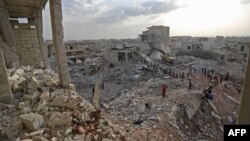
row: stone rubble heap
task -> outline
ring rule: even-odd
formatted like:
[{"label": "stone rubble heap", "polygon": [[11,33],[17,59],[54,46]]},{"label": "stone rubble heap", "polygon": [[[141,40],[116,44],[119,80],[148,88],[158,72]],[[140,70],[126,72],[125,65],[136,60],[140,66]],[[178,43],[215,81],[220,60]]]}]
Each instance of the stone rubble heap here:
[{"label": "stone rubble heap", "polygon": [[[130,126],[134,127],[135,121],[142,120],[142,123],[135,123],[142,125],[138,127],[149,129],[149,128],[153,127],[155,129],[160,129],[162,130],[176,132],[184,140],[195,140],[203,138],[210,139],[216,139],[220,138],[222,133],[219,127],[222,125],[220,121],[220,116],[218,114],[214,113],[210,106],[206,103],[201,104],[202,91],[193,90],[187,93],[187,88],[184,88],[187,82],[180,79],[166,79],[154,78],[156,79],[151,79],[146,82],[142,82],[138,85],[134,86],[131,90],[124,90],[122,94],[112,102],[103,105],[107,112],[114,116],[116,118],[126,123]],[[161,83],[166,83],[169,87],[170,91],[167,92],[167,97],[163,99],[161,95]],[[200,119],[206,119],[206,122],[204,122]],[[202,128],[204,124],[206,124],[206,128]],[[211,131],[219,131],[213,134]],[[206,112],[200,110],[205,108]],[[198,131],[200,135],[195,135]],[[216,115],[216,118],[213,116]],[[200,131],[198,130],[203,129]]]},{"label": "stone rubble heap", "polygon": [[12,91],[15,98],[12,105],[8,105],[0,103],[0,137],[1,141],[7,141],[11,140],[16,141],[45,141],[49,140],[56,141],[80,141],[84,140],[88,141],[95,140],[105,141],[120,140],[125,140],[124,133],[119,126],[113,124],[108,120],[102,116],[100,110],[92,106],[91,104],[81,97],[78,94],[75,90],[75,86],[71,84],[66,88],[60,88],[57,74],[49,70],[35,69],[22,66],[21,68],[8,70],[8,73]]}]

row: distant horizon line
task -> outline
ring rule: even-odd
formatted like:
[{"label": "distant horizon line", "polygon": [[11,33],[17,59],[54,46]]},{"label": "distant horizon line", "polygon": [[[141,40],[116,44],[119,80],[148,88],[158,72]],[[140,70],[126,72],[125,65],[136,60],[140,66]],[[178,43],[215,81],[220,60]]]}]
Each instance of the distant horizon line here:
[{"label": "distant horizon line", "polygon": [[[201,36],[197,35],[199,36],[185,35],[176,35],[174,36],[170,36],[170,38],[173,37],[189,37],[198,38],[196,37],[201,38],[214,38],[218,37],[231,38],[246,38],[250,37],[250,35],[243,35],[239,36],[233,35],[224,35],[208,36]],[[126,38],[100,38],[94,39],[96,38],[82,39],[68,39],[63,41],[75,41],[90,40],[116,40],[131,39],[137,39],[140,37],[133,38],[132,36],[131,38],[130,37]],[[47,39],[44,41],[52,41],[52,39]]]}]

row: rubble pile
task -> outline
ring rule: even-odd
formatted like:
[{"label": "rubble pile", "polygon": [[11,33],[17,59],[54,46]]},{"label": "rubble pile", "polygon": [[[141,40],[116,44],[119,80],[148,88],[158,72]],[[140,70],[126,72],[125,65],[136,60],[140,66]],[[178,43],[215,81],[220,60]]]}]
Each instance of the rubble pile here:
[{"label": "rubble pile", "polygon": [[[121,95],[113,101],[107,104],[104,104],[104,109],[105,107],[107,113],[124,122],[131,126],[132,128],[136,127],[143,130],[145,128],[149,130],[158,129],[164,131],[170,131],[174,134],[181,137],[183,140],[212,139],[221,139],[223,134],[220,128],[222,124],[217,113],[206,103],[201,103],[202,91],[193,90],[188,92],[186,87],[184,88],[186,82],[179,79],[163,79],[158,78],[152,79],[146,82],[142,82],[138,85],[134,86],[131,90],[124,90]],[[166,98],[162,98],[161,93],[161,83],[165,83],[170,87]],[[212,116],[216,114],[216,118]],[[141,125],[139,126],[133,126],[135,125]]]},{"label": "rubble pile", "polygon": [[200,70],[200,72],[202,68],[205,68],[209,70],[213,69],[216,72],[220,74],[224,75],[228,72],[230,74],[231,80],[232,81],[236,84],[241,83],[239,84],[243,84],[244,78],[244,74],[245,70],[246,62],[243,61],[239,63],[233,62],[224,62],[222,63],[217,61],[211,60],[206,60],[199,58],[198,58],[191,56],[177,56],[174,65],[175,67],[183,69],[187,69],[191,68],[193,69]]},{"label": "rubble pile", "polygon": [[187,67],[191,66],[195,68],[204,68],[218,70],[218,71],[220,70],[219,63],[213,60],[206,60],[199,58],[198,58],[191,56],[177,56],[175,62],[174,61],[175,66],[182,67]]},{"label": "rubble pile", "polygon": [[[163,83],[167,84],[168,88],[168,89],[177,90],[174,92],[167,92],[168,97],[168,101],[170,97],[173,100],[180,93],[184,93],[188,90],[185,87],[187,83],[187,80],[183,81],[180,79],[163,79],[157,78],[155,79],[151,79],[146,82],[142,82],[138,85],[134,87],[130,90],[124,90],[121,95],[121,96],[116,99],[108,104],[104,104],[104,107],[108,109],[111,113],[113,115],[121,119],[126,120],[131,122],[138,118],[141,115],[148,118],[151,114],[157,116],[157,113],[160,113],[166,111],[171,111],[172,107],[167,106],[171,103],[166,103],[162,102],[161,91],[161,86]],[[149,105],[148,109],[153,108],[151,112],[147,111],[147,106],[144,105]],[[156,117],[151,117],[151,118],[155,118]],[[177,102],[179,101],[174,101]]]},{"label": "rubble pile", "polygon": [[57,141],[77,141],[84,140],[88,141],[95,140],[105,141],[120,140],[125,140],[124,134],[119,126],[113,124],[108,120],[102,116],[100,110],[92,106],[91,104],[81,97],[78,94],[75,90],[75,86],[71,84],[66,88],[61,88],[59,85],[58,75],[49,70],[36,69],[28,67],[20,67],[22,68],[8,70],[10,82],[15,99],[14,100],[13,105],[0,104],[0,137],[1,141],[17,140],[26,141],[44,141],[48,140]]}]

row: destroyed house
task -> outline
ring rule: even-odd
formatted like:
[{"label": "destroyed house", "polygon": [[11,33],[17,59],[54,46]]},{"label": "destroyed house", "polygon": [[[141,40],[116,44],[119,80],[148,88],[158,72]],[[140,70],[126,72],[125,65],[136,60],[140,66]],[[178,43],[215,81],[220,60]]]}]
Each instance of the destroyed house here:
[{"label": "destroyed house", "polygon": [[[43,33],[43,20],[42,11],[46,4],[48,0],[0,0],[0,66],[0,102],[9,103],[12,101],[12,96],[6,70],[6,68],[11,68],[13,67],[18,68],[19,66],[26,65],[35,66],[43,68],[49,68],[48,60],[47,55],[47,50],[44,42]],[[66,86],[69,84],[70,80],[67,63],[67,59],[65,50],[63,42],[63,38],[62,17],[61,0],[50,0],[50,6],[51,20],[53,40],[53,44],[55,51],[57,68],[59,76],[61,86]],[[20,18],[26,19],[29,22],[25,23],[21,23],[17,20]]]}]

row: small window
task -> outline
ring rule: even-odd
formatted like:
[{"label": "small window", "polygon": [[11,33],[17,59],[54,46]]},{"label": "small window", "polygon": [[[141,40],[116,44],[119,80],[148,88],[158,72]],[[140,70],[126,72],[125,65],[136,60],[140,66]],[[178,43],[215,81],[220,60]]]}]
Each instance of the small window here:
[{"label": "small window", "polygon": [[243,47],[245,46],[241,46],[240,51],[243,52],[245,48]]},{"label": "small window", "polygon": [[189,51],[191,48],[190,46],[187,47]]},{"label": "small window", "polygon": [[70,50],[73,50],[73,46],[70,46]]}]

